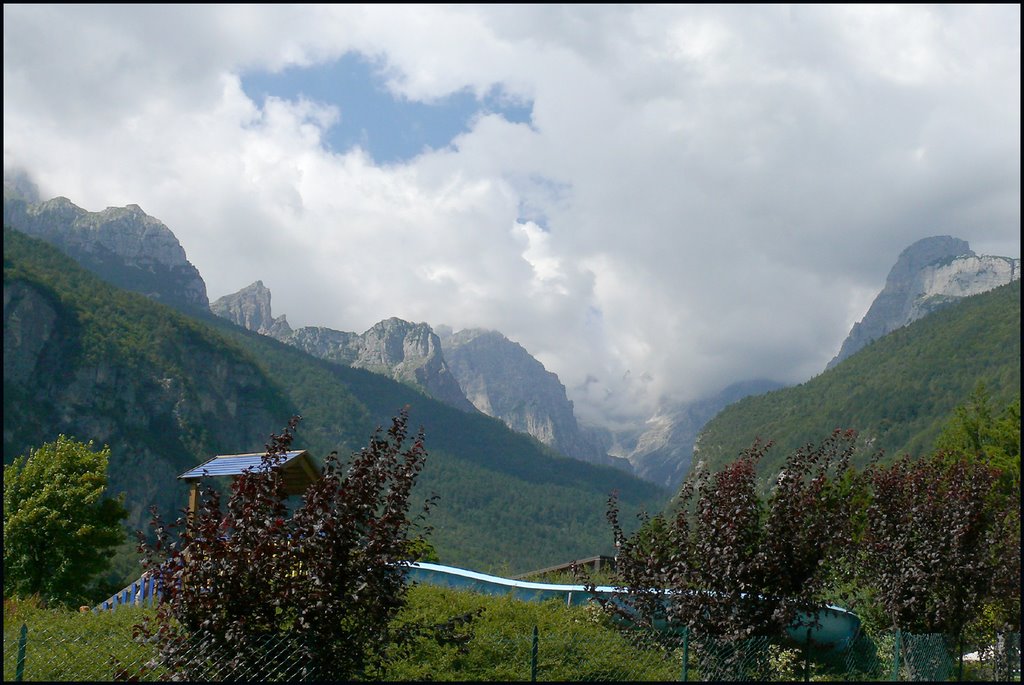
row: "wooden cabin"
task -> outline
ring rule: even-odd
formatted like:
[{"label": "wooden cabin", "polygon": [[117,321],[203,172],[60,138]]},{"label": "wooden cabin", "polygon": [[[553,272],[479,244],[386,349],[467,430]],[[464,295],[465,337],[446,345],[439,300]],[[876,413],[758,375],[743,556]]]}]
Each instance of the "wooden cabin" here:
[{"label": "wooden cabin", "polygon": [[[236,477],[248,470],[262,469],[265,452],[228,455],[218,455],[178,476],[178,479],[189,483],[190,487],[188,506],[189,517],[195,512],[198,506],[199,482],[206,477]],[[307,450],[294,450],[284,454],[282,459],[274,468],[280,470],[283,474],[286,492],[290,496],[303,494],[309,485],[320,476],[320,470]]]}]

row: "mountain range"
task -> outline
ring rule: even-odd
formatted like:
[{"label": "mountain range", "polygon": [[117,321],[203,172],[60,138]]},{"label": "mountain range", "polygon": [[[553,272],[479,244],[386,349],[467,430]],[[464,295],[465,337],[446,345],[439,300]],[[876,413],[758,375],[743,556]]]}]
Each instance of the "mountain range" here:
[{"label": "mountain range", "polygon": [[[110,283],[201,317],[210,312],[247,330],[284,343],[333,364],[370,371],[403,384],[464,413],[491,415],[516,432],[528,434],[558,453],[585,462],[613,467],[670,489],[676,488],[690,470],[697,434],[721,410],[744,398],[780,389],[782,385],[767,379],[733,384],[713,396],[686,403],[664,403],[640,428],[616,431],[578,424],[564,385],[523,347],[496,331],[477,329],[458,330],[387,317],[360,334],[316,326],[292,329],[284,315],[273,316],[270,290],[259,280],[238,292],[208,303],[204,282],[169,228],[134,205],[89,213],[62,197],[43,202],[19,185],[5,180],[4,203],[5,226],[10,225],[49,242]],[[829,370],[875,340],[960,299],[1019,278],[1019,259],[975,255],[966,242],[947,235],[920,240],[901,253],[883,288],[862,321],[854,325],[839,353],[828,365]]]},{"label": "mountain range", "polygon": [[5,181],[3,207],[4,226],[17,226],[20,231],[54,245],[95,273],[100,273],[105,280],[125,289],[141,293],[155,300],[189,310],[207,310],[209,305],[205,283],[194,265],[188,261],[184,250],[171,230],[160,221],[148,215],[137,205],[111,207],[99,212],[90,212],[75,205],[67,198],[58,197],[42,202],[32,202],[26,199],[17,188]]},{"label": "mountain range", "polygon": [[603,518],[608,494],[617,489],[629,514],[663,507],[669,492],[617,470],[563,457],[531,437],[509,430],[503,423],[479,413],[456,410],[382,374],[326,361],[212,315],[182,310],[108,284],[51,245],[9,228],[4,229],[4,450],[5,462],[63,434],[111,446],[110,489],[126,493],[131,528],[144,528],[151,504],[171,519],[185,503],[185,490],[175,476],[216,454],[261,451],[272,432],[278,432],[292,415],[302,415],[295,444],[321,457],[334,449],[345,455],[364,446],[371,433],[405,406],[413,426],[423,425],[429,457],[417,488],[418,497],[440,496],[426,523],[433,528],[430,538],[444,562],[482,570],[520,572],[612,550],[612,538]]},{"label": "mountain range", "polygon": [[316,326],[291,329],[285,316],[273,317],[270,290],[259,280],[236,293],[227,295],[211,303],[211,311],[237,324],[299,348],[318,358],[380,373],[417,388],[432,397],[462,411],[479,412],[500,419],[513,430],[531,435],[564,455],[587,462],[615,466],[631,472],[629,461],[611,457],[581,432],[561,381],[523,348],[496,331],[477,329],[454,332],[448,327],[409,322],[394,317],[381,321],[360,334]]},{"label": "mountain range", "polygon": [[[318,357],[391,375],[458,409],[468,410],[467,401],[479,412],[498,418],[515,431],[527,433],[567,456],[593,463],[612,465],[670,489],[677,488],[691,469],[694,445],[702,428],[720,411],[742,399],[782,388],[783,384],[765,379],[736,383],[711,396],[688,402],[664,402],[640,429],[618,430],[579,426],[562,382],[522,347],[496,331],[469,329],[456,332],[448,327],[406,322],[394,318],[382,321],[361,335],[319,327],[291,330],[284,316],[272,317],[269,290],[258,282],[211,304],[211,310],[243,326],[297,346]],[[829,370],[870,343],[941,308],[1020,278],[1020,259],[976,255],[965,241],[949,236],[934,236],[917,241],[901,253],[883,288],[862,320],[854,325],[836,357],[825,367]]]},{"label": "mountain range", "polygon": [[781,384],[766,380],[737,383],[709,398],[687,403],[665,403],[638,431],[614,431],[579,425],[563,383],[520,345],[494,330],[476,329],[453,331],[449,326],[407,322],[394,317],[380,322],[361,334],[322,327],[291,328],[285,315],[273,315],[270,290],[260,281],[210,303],[212,312],[248,329],[300,348],[319,358],[388,375],[458,409],[479,412],[500,419],[512,430],[528,434],[564,455],[587,462],[613,466],[670,489],[678,487],[689,470],[693,444],[700,428],[722,408],[744,397],[780,388]]}]

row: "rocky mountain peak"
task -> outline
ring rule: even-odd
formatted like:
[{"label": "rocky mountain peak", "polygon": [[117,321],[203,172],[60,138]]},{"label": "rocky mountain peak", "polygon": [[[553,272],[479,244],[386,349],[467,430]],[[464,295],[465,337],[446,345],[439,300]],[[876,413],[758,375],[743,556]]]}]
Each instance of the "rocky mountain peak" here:
[{"label": "rocky mountain peak", "polygon": [[32,202],[17,194],[14,184],[10,193],[5,181],[4,223],[27,234],[53,244],[102,278],[118,286],[176,306],[205,309],[209,306],[205,284],[198,271],[187,259],[184,249],[169,228],[157,219],[148,215],[137,205],[111,207],[99,212],[91,212],[77,206],[65,197],[56,197],[43,202]]},{"label": "rocky mountain peak", "polygon": [[360,335],[322,328],[297,330],[289,342],[316,356],[383,374],[420,388],[432,397],[463,411],[476,412],[476,408],[468,401],[445,358],[439,338],[428,324],[411,322],[392,317],[379,322]]},{"label": "rocky mountain peak", "polygon": [[361,335],[319,326],[310,326],[292,330],[284,315],[273,317],[271,306],[271,291],[259,280],[236,293],[220,298],[209,306],[212,312],[248,329],[292,345],[314,356],[348,366],[363,368],[418,387],[432,397],[464,411],[476,412],[475,408],[466,398],[444,359],[440,341],[428,324],[410,322],[394,317],[377,322]]},{"label": "rocky mountain peak", "polygon": [[960,256],[974,256],[975,254],[970,248],[968,242],[951,236],[932,236],[916,241],[901,252],[890,272],[887,282],[891,279],[897,282],[909,276],[911,277],[922,268],[940,261],[947,261]]},{"label": "rocky mountain peak", "polygon": [[831,368],[871,342],[934,311],[939,308],[968,296],[982,293],[1020,278],[1020,259],[995,256],[980,256],[973,252],[966,241],[949,236],[936,236],[920,240],[903,250],[888,275],[885,285],[862,320],[854,325],[837,355],[826,367]]},{"label": "rocky mountain peak", "polygon": [[455,333],[448,327],[438,327],[442,347],[450,368],[469,400],[479,411],[501,420],[513,430],[530,434],[545,444],[570,457],[593,463],[613,465],[628,471],[632,469],[626,460],[609,456],[603,447],[577,423],[572,402],[568,399],[564,385],[522,346],[496,331],[481,329],[466,329]]},{"label": "rocky mountain peak", "polygon": [[441,347],[439,339],[427,324],[409,322],[392,316],[375,324],[361,336],[362,348],[354,364],[371,370],[377,367],[390,369],[402,375],[408,375],[406,371],[422,366],[430,359],[441,356]]},{"label": "rocky mountain peak", "polygon": [[213,313],[249,330],[280,339],[290,336],[292,331],[284,315],[274,319],[271,308],[271,292],[260,279],[252,284],[233,294],[224,296],[210,304],[210,308]]},{"label": "rocky mountain peak", "polygon": [[74,219],[82,216],[88,213],[87,210],[77,206],[64,196],[58,196],[36,204],[28,210],[34,214],[46,214],[63,218],[70,218]]}]

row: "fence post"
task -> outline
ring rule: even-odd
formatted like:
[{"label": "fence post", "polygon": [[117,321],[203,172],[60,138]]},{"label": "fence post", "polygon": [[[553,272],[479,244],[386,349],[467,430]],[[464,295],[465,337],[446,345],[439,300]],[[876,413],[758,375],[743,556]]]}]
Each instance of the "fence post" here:
[{"label": "fence post", "polygon": [[537,682],[537,668],[538,654],[539,636],[538,627],[534,625],[532,639],[531,662],[531,682]]},{"label": "fence post", "polygon": [[683,652],[682,663],[681,682],[688,682],[688,650],[689,646],[688,633],[688,626],[683,628]]},{"label": "fence post", "polygon": [[901,631],[897,628],[895,635],[893,659],[893,668],[890,680],[895,681],[899,680],[899,665],[901,650]]},{"label": "fence post", "polygon": [[[1006,655],[1007,679],[1008,681],[1013,679],[1014,673],[1012,658],[1012,648],[1011,643],[1013,633],[1004,634],[1004,635],[1001,641],[1004,647],[1004,651]],[[1019,633],[1018,635],[1018,646],[1019,644]]]},{"label": "fence post", "polygon": [[27,624],[23,623],[20,630],[16,668],[15,682],[22,682],[24,675],[24,667],[26,654],[27,636]]},{"label": "fence post", "polygon": [[810,658],[809,658],[811,643],[811,629],[807,628],[807,638],[804,650],[804,682],[810,682]]},{"label": "fence post", "polygon": [[957,681],[961,682],[963,681],[964,663],[964,656],[963,635],[962,628],[957,638],[958,645],[959,663],[959,667]]}]

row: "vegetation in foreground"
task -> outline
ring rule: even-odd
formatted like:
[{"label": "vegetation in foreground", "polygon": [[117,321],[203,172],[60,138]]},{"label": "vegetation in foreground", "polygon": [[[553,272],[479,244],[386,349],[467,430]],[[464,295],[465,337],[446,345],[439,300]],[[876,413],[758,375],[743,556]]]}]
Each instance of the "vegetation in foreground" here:
[{"label": "vegetation in foreground", "polygon": [[[285,674],[305,680],[346,680],[378,673],[390,644],[402,638],[392,633],[393,618],[405,603],[407,588],[400,563],[413,558],[416,527],[409,515],[412,491],[427,456],[422,432],[412,437],[406,432],[407,414],[403,411],[386,431],[379,429],[362,450],[343,461],[333,452],[320,475],[306,488],[301,504],[289,512],[285,475],[276,467],[289,451],[299,417],[294,417],[281,435],[272,435],[261,465],[233,478],[230,495],[222,507],[220,493],[211,486],[200,492],[197,508],[168,527],[154,510],[155,545],[149,546],[140,533],[148,572],[164,591],[154,619],[142,622],[140,634],[157,645],[161,663],[190,680],[212,680],[225,669],[235,672],[286,653],[293,667],[282,665]],[[225,664],[195,657],[198,647],[219,655]]]},{"label": "vegetation in foreground", "polygon": [[124,680],[125,671],[136,674],[155,654],[154,646],[138,643],[133,638],[133,627],[154,610],[132,607],[127,607],[111,612],[79,612],[47,605],[36,596],[22,599],[5,599],[3,613],[4,651],[4,682],[14,681],[17,669],[18,646],[22,625],[27,626],[25,645],[24,679],[34,681],[101,681]]},{"label": "vegetation in foreground", "polygon": [[[410,625],[437,625],[437,634],[420,634],[400,645],[392,645],[386,666],[376,679],[387,681],[509,682],[530,680],[533,627],[538,629],[537,679],[543,681],[677,681],[682,676],[682,639],[669,642],[629,639],[597,606],[568,608],[556,601],[540,604],[428,586],[411,586],[406,605],[395,619],[395,634]],[[155,646],[133,640],[133,627],[154,614],[153,608],[124,607],[113,612],[81,613],[45,607],[31,599],[4,601],[4,681],[14,681],[19,631],[23,623],[28,626],[24,678],[31,681],[74,681],[157,680],[166,672],[147,666],[156,654]],[[840,664],[817,661],[812,665],[811,681],[889,680],[892,672],[893,635],[881,634]],[[779,645],[767,645],[765,653],[772,681],[797,681],[803,679],[804,658],[800,650]],[[695,642],[690,641],[688,680],[707,680],[713,669]],[[968,662],[963,680],[993,680],[990,670]],[[949,660],[945,671],[955,679],[957,665]],[[867,654],[873,663],[858,663]],[[910,675],[903,669],[900,680]],[[869,671],[855,669],[874,665]]]},{"label": "vegetation in foreground", "polygon": [[[409,589],[407,605],[396,615],[389,633],[405,637],[388,646],[387,663],[374,675],[365,674],[358,679],[394,681],[501,681],[530,679],[534,626],[539,632],[538,671],[540,680],[643,680],[670,681],[678,678],[681,655],[652,643],[645,647],[629,642],[597,607],[567,607],[557,601],[531,604],[506,597],[489,597],[465,591],[415,585]],[[155,644],[141,644],[132,638],[134,626],[155,616],[154,609],[130,607],[96,614],[44,608],[37,600],[6,600],[4,610],[4,680],[13,680],[20,625],[28,625],[26,677],[31,680],[110,680],[140,676],[144,679],[158,679],[163,670],[146,666],[158,654]]]},{"label": "vegetation in foreground", "polygon": [[106,497],[107,474],[110,451],[108,447],[100,448],[60,435],[57,439],[4,466],[3,568],[5,597],[16,595],[39,595],[48,601],[69,604],[87,600],[91,581],[107,567],[114,550],[126,537],[122,524],[128,513],[122,505],[123,499]]},{"label": "vegetation in foreground", "polygon": [[[933,635],[939,642],[930,669],[956,651],[976,646],[979,635],[1020,633],[1020,418],[1018,397],[1002,412],[993,411],[982,389],[955,412],[942,433],[941,448],[917,459],[906,455],[892,463],[880,463],[876,453],[862,471],[852,466],[858,438],[853,431],[837,431],[818,445],[810,444],[789,454],[766,495],[757,477],[757,465],[771,446],[757,442],[736,460],[714,474],[701,470],[686,480],[672,512],[649,518],[638,532],[628,537],[619,528],[614,498],[609,501],[609,517],[620,550],[617,561],[618,587],[657,589],[623,592],[604,605],[608,611],[649,625],[668,624],[735,647],[731,658],[767,668],[767,652],[749,649],[751,637],[783,639],[790,630],[816,629],[815,608],[833,602],[861,614],[868,631]],[[912,647],[909,641],[902,648],[907,665]]]}]

